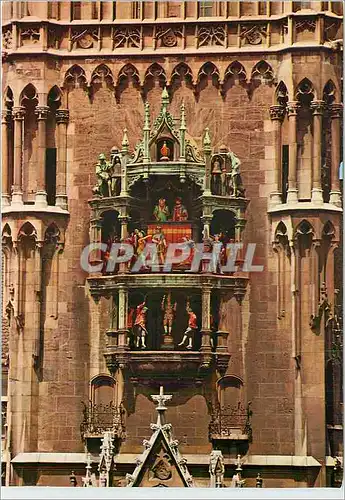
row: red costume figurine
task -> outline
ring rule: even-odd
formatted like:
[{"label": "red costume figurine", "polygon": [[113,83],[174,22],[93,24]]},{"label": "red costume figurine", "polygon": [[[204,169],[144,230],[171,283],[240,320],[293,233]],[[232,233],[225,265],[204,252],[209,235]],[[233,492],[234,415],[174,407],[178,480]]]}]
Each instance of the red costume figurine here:
[{"label": "red costume figurine", "polygon": [[190,307],[187,306],[187,312],[189,317],[188,322],[188,326],[184,334],[182,341],[177,345],[182,346],[185,344],[186,340],[188,340],[187,350],[188,349],[192,349],[192,345],[193,335],[195,331],[196,331],[198,327],[197,322],[197,318],[195,314]]},{"label": "red costume figurine", "polygon": [[136,347],[139,348],[140,346],[140,340],[141,342],[141,348],[145,350],[146,346],[145,341],[147,333],[146,326],[146,313],[148,309],[145,304],[145,301],[137,306],[136,311],[136,318],[134,323],[134,327],[136,339]]},{"label": "red costume figurine", "polygon": [[182,201],[180,197],[177,197],[175,201],[175,205],[173,209],[173,216],[172,220],[174,221],[178,221],[179,222],[188,220],[188,214],[187,210],[183,204],[182,206]]}]

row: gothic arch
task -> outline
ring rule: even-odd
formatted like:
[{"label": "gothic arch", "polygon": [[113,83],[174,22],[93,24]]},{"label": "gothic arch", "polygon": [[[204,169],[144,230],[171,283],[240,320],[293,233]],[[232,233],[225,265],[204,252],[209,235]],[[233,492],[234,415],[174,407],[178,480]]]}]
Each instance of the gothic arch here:
[{"label": "gothic arch", "polygon": [[76,88],[82,88],[86,87],[87,83],[87,78],[84,69],[80,66],[76,64],[75,64],[68,69],[65,74],[63,84],[63,88],[67,88],[71,89]]},{"label": "gothic arch", "polygon": [[251,73],[251,81],[258,81],[261,83],[270,84],[274,82],[274,73],[272,68],[270,64],[263,60],[262,60],[257,63],[254,66]]},{"label": "gothic arch", "polygon": [[125,80],[131,81],[136,84],[140,86],[140,80],[139,73],[137,69],[133,64],[129,63],[125,65],[124,65],[119,72],[117,78],[117,86],[118,86]]},{"label": "gothic arch", "polygon": [[284,108],[289,100],[288,90],[287,87],[283,81],[280,81],[276,88],[276,90],[274,96],[274,104],[282,106],[284,106]]},{"label": "gothic arch", "polygon": [[309,105],[312,100],[317,98],[312,82],[307,78],[303,78],[296,87],[295,94],[295,99],[303,104],[305,104]]},{"label": "gothic arch", "polygon": [[224,84],[228,79],[232,79],[236,80],[241,83],[245,83],[247,79],[247,76],[245,68],[240,62],[236,60],[231,63],[226,69],[224,75]]},{"label": "gothic arch", "polygon": [[313,227],[310,222],[305,219],[303,219],[296,227],[294,233],[295,238],[298,239],[299,237],[308,236],[312,236],[312,238],[315,234],[315,231]]},{"label": "gothic arch", "polygon": [[11,87],[7,86],[3,94],[3,105],[5,109],[12,109],[12,108],[14,104],[14,96]]},{"label": "gothic arch", "polygon": [[17,235],[17,240],[19,241],[26,238],[33,240],[37,240],[37,231],[36,229],[31,222],[27,221],[20,228]]},{"label": "gothic arch", "polygon": [[169,82],[170,85],[172,85],[176,82],[180,82],[183,80],[188,84],[193,87],[194,76],[193,78],[193,73],[190,67],[190,66],[183,62],[181,62],[173,68]]},{"label": "gothic arch", "polygon": [[98,84],[102,86],[106,85],[110,87],[114,85],[114,81],[112,72],[110,68],[105,64],[101,64],[96,67],[92,73],[91,78],[91,85],[94,84]]},{"label": "gothic arch", "polygon": [[44,241],[47,243],[57,243],[60,239],[60,230],[56,223],[52,222],[47,228],[45,231],[44,237]]},{"label": "gothic arch", "polygon": [[146,70],[144,80],[144,84],[156,80],[158,80],[162,88],[163,87],[165,86],[167,80],[165,72],[163,68],[160,64],[156,63],[154,63],[149,66],[150,67]]},{"label": "gothic arch", "polygon": [[212,79],[212,83],[217,87],[218,87],[220,79],[220,74],[219,70],[215,64],[211,62],[207,62],[203,64],[198,73],[197,80],[197,84],[198,86],[201,82],[201,81],[206,79],[207,81],[210,77]]},{"label": "gothic arch", "polygon": [[336,86],[332,80],[333,79],[329,79],[325,85],[323,89],[323,102],[324,100],[327,105],[330,105],[338,101],[338,92]]},{"label": "gothic arch", "polygon": [[56,85],[54,85],[49,91],[47,97],[47,105],[51,107],[57,108],[60,106],[63,94],[61,88]]},{"label": "gothic arch", "polygon": [[29,83],[29,84],[25,86],[20,95],[20,97],[19,101],[21,106],[26,104],[30,102],[37,104],[38,102],[38,96],[36,87],[33,84]]}]

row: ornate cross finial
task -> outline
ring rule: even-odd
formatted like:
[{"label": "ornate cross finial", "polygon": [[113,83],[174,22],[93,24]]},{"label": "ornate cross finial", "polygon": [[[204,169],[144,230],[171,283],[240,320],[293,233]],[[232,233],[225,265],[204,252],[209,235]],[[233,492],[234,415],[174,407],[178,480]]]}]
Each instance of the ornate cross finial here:
[{"label": "ornate cross finial", "polygon": [[147,102],[145,102],[144,111],[144,130],[150,130],[150,104]]},{"label": "ornate cross finial", "polygon": [[209,127],[205,128],[205,133],[203,143],[204,150],[210,151],[211,149],[211,140],[209,132]]},{"label": "ornate cross finial", "polygon": [[151,395],[151,397],[154,401],[158,403],[156,409],[158,413],[157,422],[157,426],[161,427],[162,426],[164,425],[164,414],[167,408],[165,405],[166,402],[172,399],[172,395],[165,395],[163,386],[160,386],[160,391],[159,395]]},{"label": "ornate cross finial", "polygon": [[185,108],[184,101],[181,105],[180,110],[181,110],[180,117],[180,130],[186,130],[186,123],[185,112]]},{"label": "ornate cross finial", "polygon": [[166,111],[167,107],[169,104],[170,100],[169,95],[165,86],[162,92],[162,110],[165,111]]},{"label": "ornate cross finial", "polygon": [[129,144],[129,142],[127,132],[127,128],[124,128],[123,132],[122,147],[122,151],[124,152],[128,152]]}]

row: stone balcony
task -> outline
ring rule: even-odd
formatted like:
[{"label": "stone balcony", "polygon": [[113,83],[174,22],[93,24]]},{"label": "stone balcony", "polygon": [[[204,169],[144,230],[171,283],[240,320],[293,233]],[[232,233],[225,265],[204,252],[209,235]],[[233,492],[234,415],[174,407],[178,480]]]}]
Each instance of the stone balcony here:
[{"label": "stone balcony", "polygon": [[89,401],[87,405],[84,402],[83,419],[81,426],[81,432],[83,440],[90,438],[102,438],[106,431],[112,432],[115,438],[120,439],[124,438],[125,434],[125,428],[123,418],[124,411],[122,407],[116,405],[112,402],[105,404],[101,403],[97,404]]}]

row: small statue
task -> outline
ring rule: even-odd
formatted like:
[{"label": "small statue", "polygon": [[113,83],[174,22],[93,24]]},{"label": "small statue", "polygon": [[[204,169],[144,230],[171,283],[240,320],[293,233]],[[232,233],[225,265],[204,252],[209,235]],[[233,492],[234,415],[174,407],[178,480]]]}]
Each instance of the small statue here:
[{"label": "small statue", "polygon": [[138,305],[136,309],[136,318],[134,324],[135,338],[136,336],[135,342],[135,347],[139,348],[141,342],[141,348],[144,349],[146,348],[146,342],[145,344],[146,337],[148,333],[146,329],[146,314],[148,309],[144,300],[144,302]]},{"label": "small statue", "polygon": [[211,190],[212,194],[219,195],[221,195],[222,185],[221,176],[222,172],[221,165],[218,159],[219,158],[216,158],[212,166]]},{"label": "small statue", "polygon": [[162,302],[161,304],[161,308],[164,314],[163,317],[163,321],[164,331],[165,335],[171,335],[171,333],[176,311],[177,303],[172,304],[171,297],[171,292],[167,293],[169,294],[163,296]]},{"label": "small statue", "polygon": [[224,164],[221,169],[220,182],[221,186],[220,187],[220,193],[222,196],[226,196],[230,194],[229,183],[229,177],[226,169],[226,165]]},{"label": "small statue", "polygon": [[213,238],[212,247],[212,257],[211,261],[212,263],[212,267],[211,272],[216,273],[217,273],[218,267],[220,267],[220,274],[223,274],[223,271],[221,269],[221,259],[223,256],[223,243],[220,239],[220,235],[219,234],[215,234]]},{"label": "small statue", "polygon": [[177,345],[179,346],[183,346],[188,339],[188,342],[187,349],[192,349],[193,334],[195,333],[198,327],[197,324],[197,318],[190,306],[187,306],[186,311],[187,309],[188,317],[189,317],[188,322],[188,326],[185,332],[182,341]]},{"label": "small statue", "polygon": [[154,210],[153,215],[156,221],[161,222],[167,222],[168,218],[170,214],[169,209],[166,204],[166,200],[164,198],[160,198],[158,201],[158,205],[155,206]]},{"label": "small statue", "polygon": [[93,190],[93,194],[103,197],[111,196],[111,177],[109,173],[110,163],[106,159],[105,155],[103,153],[99,155],[99,160],[96,165],[96,169],[97,183]]},{"label": "small statue", "polygon": [[141,261],[141,267],[144,267],[145,270],[149,269],[148,268],[145,261],[146,257],[144,251],[146,244],[146,240],[152,237],[150,236],[152,235],[145,235],[143,231],[139,231],[137,235],[137,244],[136,251],[137,261]]},{"label": "small statue", "polygon": [[157,263],[155,262],[154,262],[157,258],[158,256],[158,263],[163,266],[165,259],[165,257],[167,249],[167,244],[164,233],[162,231],[160,226],[158,226],[157,225],[155,234],[152,237],[152,243],[156,243],[157,252],[154,257],[153,261],[153,264]]},{"label": "small statue", "polygon": [[241,161],[239,159],[231,150],[228,154],[229,159],[230,158],[232,167],[231,172],[231,186],[232,192],[231,194],[235,197],[245,197],[245,190],[242,181],[240,170]]},{"label": "small statue", "polygon": [[188,220],[188,214],[187,210],[183,204],[182,203],[182,199],[178,196],[175,201],[175,205],[173,209],[173,215],[172,220],[178,222],[184,221]]},{"label": "small statue", "polygon": [[166,143],[166,141],[164,141],[162,146],[160,150],[160,161],[169,161],[170,159],[169,154],[170,156],[170,150]]}]

